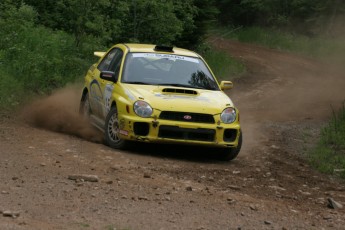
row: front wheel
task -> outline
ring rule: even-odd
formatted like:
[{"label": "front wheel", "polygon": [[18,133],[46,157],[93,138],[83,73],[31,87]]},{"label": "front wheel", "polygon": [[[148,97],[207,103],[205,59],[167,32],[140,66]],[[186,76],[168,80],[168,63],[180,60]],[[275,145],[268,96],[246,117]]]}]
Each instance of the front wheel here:
[{"label": "front wheel", "polygon": [[105,141],[107,145],[113,148],[122,149],[126,147],[127,142],[119,137],[119,130],[120,132],[118,117],[118,113],[116,107],[113,107],[109,112],[106,118],[105,125]]},{"label": "front wheel", "polygon": [[241,131],[238,142],[238,146],[234,148],[229,148],[221,149],[221,152],[216,154],[220,154],[218,156],[219,160],[226,161],[230,161],[236,158],[239,153],[241,149],[242,143],[242,133]]}]

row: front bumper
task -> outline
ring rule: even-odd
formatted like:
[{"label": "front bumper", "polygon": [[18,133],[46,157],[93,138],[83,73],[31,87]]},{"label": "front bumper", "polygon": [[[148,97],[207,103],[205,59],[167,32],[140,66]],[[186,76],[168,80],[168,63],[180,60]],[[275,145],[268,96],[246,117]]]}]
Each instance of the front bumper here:
[{"label": "front bumper", "polygon": [[231,124],[215,124],[192,122],[175,121],[153,118],[141,118],[137,116],[125,115],[119,115],[119,119],[120,137],[123,139],[128,140],[148,142],[173,143],[203,145],[217,147],[237,147],[241,130],[238,120]]}]

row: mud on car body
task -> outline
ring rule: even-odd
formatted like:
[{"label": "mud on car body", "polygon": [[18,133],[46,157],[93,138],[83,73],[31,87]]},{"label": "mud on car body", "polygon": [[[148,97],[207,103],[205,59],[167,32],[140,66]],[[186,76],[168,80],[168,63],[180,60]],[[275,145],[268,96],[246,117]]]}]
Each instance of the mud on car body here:
[{"label": "mud on car body", "polygon": [[208,66],[201,56],[194,52],[180,48],[140,44],[117,44],[105,52],[95,52],[96,56],[100,57],[99,61],[90,67],[85,77],[85,83],[81,98],[80,111],[84,116],[88,117],[93,124],[104,132],[106,144],[114,148],[124,148],[132,141],[174,143],[210,146],[217,148],[216,154],[223,160],[232,160],[238,155],[242,144],[242,134],[239,121],[239,112],[231,100],[222,90],[232,88],[232,82],[222,80],[219,84]]}]

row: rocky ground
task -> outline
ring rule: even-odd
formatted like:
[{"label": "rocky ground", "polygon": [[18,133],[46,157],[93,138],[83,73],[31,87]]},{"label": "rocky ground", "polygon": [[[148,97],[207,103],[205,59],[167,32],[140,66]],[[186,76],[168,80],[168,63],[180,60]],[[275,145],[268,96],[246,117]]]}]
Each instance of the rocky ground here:
[{"label": "rocky ground", "polygon": [[0,119],[0,229],[345,229],[345,181],[316,172],[305,159],[305,153],[317,140],[320,128],[331,114],[331,104],[335,109],[345,97],[343,72],[339,68],[299,56],[227,40],[213,39],[212,41],[217,48],[225,50],[246,64],[248,71],[240,78],[234,81],[235,87],[229,94],[240,110],[244,136],[243,150],[233,162],[221,162],[212,157],[214,150],[193,147],[134,144],[129,151],[117,151],[99,143],[99,133],[82,122],[77,114],[80,89],[74,87],[65,88],[48,98],[42,99],[17,114],[8,114]]}]

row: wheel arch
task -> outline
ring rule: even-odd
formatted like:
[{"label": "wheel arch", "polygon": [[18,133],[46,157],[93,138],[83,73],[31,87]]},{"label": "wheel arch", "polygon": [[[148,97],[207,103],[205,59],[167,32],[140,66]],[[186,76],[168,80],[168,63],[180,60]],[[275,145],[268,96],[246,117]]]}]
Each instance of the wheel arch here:
[{"label": "wheel arch", "polygon": [[84,101],[86,96],[89,92],[87,88],[88,87],[85,87],[82,92],[81,102],[82,101]]},{"label": "wheel arch", "polygon": [[110,109],[111,107],[111,109],[115,107],[116,109],[117,104],[115,100],[113,101],[112,101],[111,105]]}]

